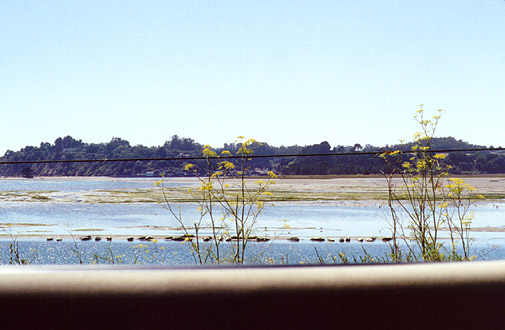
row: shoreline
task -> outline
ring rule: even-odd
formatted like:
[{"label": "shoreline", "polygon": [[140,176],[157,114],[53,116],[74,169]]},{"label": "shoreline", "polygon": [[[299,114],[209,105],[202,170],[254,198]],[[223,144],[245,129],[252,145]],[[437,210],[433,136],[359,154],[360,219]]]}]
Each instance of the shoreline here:
[{"label": "shoreline", "polygon": [[[36,177],[31,179],[21,178],[2,178],[0,181],[14,181],[10,187],[0,191],[0,202],[84,203],[82,204],[105,203],[117,204],[126,203],[154,203],[163,202],[159,188],[154,185],[160,178],[149,177],[133,178],[99,177]],[[387,201],[388,191],[385,178],[378,176],[333,177],[329,178],[325,177],[315,177],[277,178],[269,188],[273,196],[264,199],[265,202],[278,203],[301,203],[312,205],[321,203],[355,207],[368,206],[380,207]],[[465,182],[476,189],[475,194],[483,194],[487,199],[474,199],[477,205],[484,203],[505,203],[505,176],[471,176],[465,177]],[[169,197],[171,203],[186,203],[195,202],[195,197],[188,190],[200,186],[199,178],[192,177],[175,177],[162,179],[166,184],[164,189],[170,192]],[[141,187],[124,189],[102,187],[95,184],[94,189],[82,190],[59,190],[57,182],[109,182],[142,183]],[[32,190],[16,190],[15,185],[17,181],[34,183]],[[239,180],[231,178],[226,180],[233,188],[238,184]],[[256,181],[263,177],[255,177],[247,180],[253,189]],[[37,188],[37,182],[46,183],[40,186],[46,188]],[[401,179],[395,178],[396,182],[400,183]]]},{"label": "shoreline", "polygon": [[[176,238],[184,237],[182,232],[172,235],[167,230],[167,234],[151,234],[147,235],[133,234],[129,235],[125,234],[97,234],[96,231],[83,232],[78,234],[56,234],[50,233],[16,234],[0,233],[0,241],[32,240],[55,241],[59,238],[68,241],[95,241],[96,236],[101,238],[97,241],[107,241],[107,237],[111,237],[111,241],[122,241],[126,242],[128,238],[133,238],[133,242],[148,242],[154,240],[159,242],[164,241],[168,242],[172,241],[181,243],[182,241]],[[392,237],[381,235],[366,235],[362,236],[349,234],[350,235],[325,235],[324,232],[317,235],[310,236],[306,235],[284,235],[275,236],[265,235],[251,236],[250,242],[291,242],[295,243],[300,242],[339,242],[340,239],[349,239],[352,241],[357,241],[361,240],[369,243],[373,242],[388,241]],[[505,227],[476,227],[470,229],[470,232],[489,233],[505,233]],[[81,237],[90,236],[91,240],[82,240]],[[203,238],[209,235],[202,235],[199,241],[203,242]],[[450,237],[445,235],[440,239],[450,239]],[[442,228],[440,232],[444,233],[448,231]],[[260,238],[257,241],[256,237]],[[11,228],[18,228],[14,226]]]},{"label": "shoreline", "polygon": [[[326,206],[387,209],[387,200],[383,198],[387,188],[384,179],[379,176],[367,176],[319,178],[275,178],[276,184],[271,186],[274,199],[265,199],[265,203],[277,205]],[[114,205],[155,205],[161,200],[158,188],[100,189],[102,185],[91,184],[92,188],[85,190],[51,191],[47,190],[35,191],[0,191],[0,205],[32,205],[36,207],[46,205],[66,204],[80,206],[105,204]],[[46,222],[32,224],[30,219],[23,220],[6,218],[0,225],[4,230],[0,235],[0,239],[5,240],[13,239],[8,230],[20,230],[24,232],[12,236],[16,239],[40,239],[45,240],[48,236],[70,240],[72,236],[62,232],[61,228],[53,232],[47,227],[48,231],[38,228],[26,231],[26,227],[50,225]],[[70,177],[37,177],[32,179],[20,178],[1,178],[5,180],[36,182],[56,181],[39,187],[58,189],[58,182],[96,181],[117,182],[145,182],[154,184],[160,178]],[[199,183],[198,179],[193,177],[165,178],[170,194],[170,203],[182,205],[195,202],[188,193],[188,188]],[[505,176],[469,176],[466,181],[476,188],[479,193],[497,196],[504,196]],[[300,240],[310,241],[309,235],[318,235],[326,239],[331,238],[337,240],[347,237],[360,238],[352,235],[352,228],[339,233],[340,228],[327,228],[330,232],[298,233]],[[474,200],[475,208],[483,207],[495,209],[500,213],[505,205],[505,198]],[[143,222],[139,228],[142,232],[145,228],[148,233],[160,241],[169,235],[176,235],[177,229],[163,226],[164,235],[159,232],[152,232],[149,222]],[[496,226],[496,222],[487,227],[473,227],[470,232],[493,233],[505,233],[505,227]],[[97,232],[97,230],[88,229],[74,234],[74,238],[86,235],[101,236],[104,242],[109,234]],[[112,234],[113,240],[125,241],[129,235],[122,235],[120,227],[112,231],[120,234]],[[282,241],[289,239],[285,233],[277,240]],[[292,229],[294,237],[300,228],[294,226]],[[182,186],[168,186],[168,183],[182,183]],[[266,231],[264,234],[275,236],[275,231]],[[237,179],[231,179],[227,181],[232,185]],[[9,187],[16,187],[16,183],[11,183]],[[377,232],[377,239],[381,238],[380,232]]]},{"label": "shoreline", "polygon": [[[7,235],[0,235],[0,242],[16,242],[31,241],[53,243],[59,243],[63,242],[70,243],[121,243],[142,244],[169,243],[186,244],[191,242],[184,242],[171,239],[168,240],[164,238],[166,236],[151,236],[153,239],[141,239],[137,236],[133,236],[133,240],[129,242],[127,235],[112,235],[112,239],[108,241],[105,236],[97,235],[90,235],[93,237],[89,240],[81,240],[80,237],[73,237],[66,235],[54,236],[20,235],[13,238]],[[248,243],[253,244],[273,244],[277,243],[296,244],[304,244],[308,243],[315,244],[347,244],[351,243],[374,244],[387,244],[390,242],[381,240],[388,237],[380,237],[374,236],[370,237],[356,236],[326,237],[322,236],[320,237],[298,237],[299,240],[291,240],[290,237],[280,237],[273,239],[269,239],[265,241],[258,241],[254,239],[249,240]],[[95,236],[100,236],[101,240],[95,240]],[[440,239],[444,240],[449,240],[449,237]],[[228,241],[221,244],[228,244],[231,242]],[[205,243],[201,239],[200,244]],[[53,238],[49,241],[47,237]],[[344,238],[344,242],[339,240]],[[346,242],[345,239],[351,239]]]}]

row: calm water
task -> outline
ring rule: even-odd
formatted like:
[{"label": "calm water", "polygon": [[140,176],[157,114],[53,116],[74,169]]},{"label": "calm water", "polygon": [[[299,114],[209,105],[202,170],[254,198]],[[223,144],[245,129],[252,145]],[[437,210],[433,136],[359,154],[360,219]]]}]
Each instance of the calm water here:
[{"label": "calm water", "polygon": [[[26,180],[22,179],[0,179],[0,191],[52,191],[73,192],[77,192],[98,190],[133,189],[152,188],[154,184],[158,179],[152,178],[133,178],[125,180],[120,178],[116,180],[107,178],[102,179],[98,178],[77,180],[61,180],[48,178],[40,179],[39,178]],[[171,182],[167,178],[165,186],[170,187],[183,186],[188,184],[179,182]]]},{"label": "calm water", "polygon": [[[97,235],[176,235],[181,233],[177,229],[178,223],[161,205],[154,203],[124,204],[98,204],[31,202],[0,202],[0,224],[14,224],[4,230],[4,234],[21,235],[43,235],[38,239],[19,241],[19,249],[35,263],[78,263],[77,255],[71,252],[75,245],[71,240],[60,242],[45,242],[45,236],[67,235],[71,233],[77,237],[84,234]],[[280,263],[313,262],[317,256],[315,246],[320,258],[344,252],[350,255],[363,252],[363,246],[373,255],[383,255],[387,250],[387,244],[379,242],[365,244],[357,243],[312,243],[307,239],[314,236],[334,237],[349,236],[388,236],[387,210],[376,207],[345,207],[328,203],[303,205],[277,202],[275,206],[267,206],[258,219],[255,235],[264,236],[298,236],[306,239],[299,243],[275,243],[269,249],[269,257]],[[152,178],[114,181],[94,179],[77,181],[46,180],[0,180],[0,191],[51,191],[82,192],[100,190],[152,188],[156,180]],[[106,242],[77,242],[87,262],[91,262],[96,254],[95,262],[100,262],[102,257],[113,251],[114,256],[124,255],[122,262],[148,262],[144,247],[138,247],[139,242],[130,243],[116,241],[111,244]],[[474,244],[486,259],[504,259],[505,232],[473,232]],[[473,227],[505,227],[505,209],[503,204],[487,203],[474,208]],[[171,264],[194,263],[186,244],[159,241],[154,247],[159,249],[159,255],[150,261]],[[179,208],[185,223],[192,224],[198,219],[198,213],[194,204],[174,205]],[[0,256],[2,264],[9,261],[9,240],[0,240]],[[188,184],[167,180],[165,186],[179,186]],[[252,253],[260,245],[255,243],[250,245]],[[16,224],[32,224],[32,226],[16,226]],[[290,229],[282,229],[287,224]]]},{"label": "calm water", "polygon": [[[0,223],[12,223],[11,233],[19,235],[33,234],[52,235],[64,235],[70,232],[109,235],[176,235],[178,223],[162,205],[154,203],[124,204],[101,204],[26,202],[1,202],[0,207]],[[390,236],[386,210],[375,207],[348,207],[329,204],[307,205],[278,203],[274,206],[267,206],[257,220],[256,235],[294,235],[303,237],[322,236],[328,237],[349,236]],[[473,209],[475,218],[472,227],[504,227],[505,219],[505,207],[491,204],[484,204]],[[182,204],[173,206],[181,212],[184,223],[191,224],[198,220],[197,204]],[[488,239],[505,238],[505,232],[474,232],[473,237]],[[33,226],[15,227],[16,223],[34,224]],[[287,224],[291,229],[282,229]],[[40,227],[36,224],[46,224]]]},{"label": "calm water", "polygon": [[[45,224],[51,226],[36,226],[11,228],[14,234],[34,234],[61,235],[66,234],[70,231],[77,232],[87,231],[91,234],[130,235],[155,235],[176,234],[177,221],[161,205],[154,203],[124,204],[88,204],[32,202],[28,203],[0,203],[0,223],[10,223]],[[296,205],[279,203],[273,206],[266,207],[258,219],[256,234],[272,236],[276,234],[306,236],[323,235],[329,237],[347,235],[359,236],[374,235],[382,235],[387,236],[387,223],[382,211],[373,207],[354,208],[350,207],[340,207],[329,205]],[[175,204],[175,208],[180,209],[182,217],[187,224],[191,224],[198,220],[197,204]],[[285,224],[291,226],[289,230],[282,229]]]}]

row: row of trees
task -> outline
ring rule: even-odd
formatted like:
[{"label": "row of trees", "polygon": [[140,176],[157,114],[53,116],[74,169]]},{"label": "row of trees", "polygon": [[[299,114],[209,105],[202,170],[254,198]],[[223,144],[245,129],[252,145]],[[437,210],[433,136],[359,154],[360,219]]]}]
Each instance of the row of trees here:
[{"label": "row of trees", "polygon": [[[283,174],[300,175],[323,174],[380,174],[384,169],[384,161],[375,155],[370,156],[360,155],[350,155],[346,156],[300,158],[296,160],[283,170]],[[505,173],[505,153],[498,151],[490,151],[460,152],[456,151],[447,153],[444,165],[450,165],[450,172],[454,174],[490,174]],[[397,145],[381,147],[376,147],[369,145],[363,147],[357,144],[352,147],[344,147],[340,146],[331,148],[327,142],[323,142],[318,145],[307,146],[302,149],[301,153],[326,153],[337,152],[341,153],[350,152],[374,152],[379,151],[402,150],[409,151],[414,145],[414,143],[406,143],[402,145]],[[485,146],[474,145],[451,137],[433,138],[431,146],[433,150],[452,150],[485,148]],[[408,159],[410,156],[404,154],[404,160]]]},{"label": "row of trees", "polygon": [[[378,147],[370,145],[336,146],[332,147],[327,141],[319,144],[304,146],[275,147],[265,143],[253,145],[255,155],[270,155],[274,157],[262,158],[253,158],[250,162],[251,174],[264,174],[269,171],[285,175],[328,175],[351,174],[380,174],[384,169],[385,163],[376,155],[358,155],[297,157],[298,154],[316,154],[358,152],[369,152],[393,150],[410,150],[412,143],[401,145]],[[42,142],[39,147],[28,146],[18,151],[7,151],[0,161],[15,161],[115,159],[185,157],[197,157],[202,155],[203,145],[189,138],[183,138],[175,135],[161,146],[151,147],[140,145],[132,145],[126,140],[113,137],[109,143],[86,143],[69,136],[56,139],[54,143]],[[188,173],[183,171],[184,161],[173,160],[154,161],[98,162],[0,165],[0,175],[5,176],[132,176],[184,176]],[[450,152],[445,160],[446,164],[452,167],[451,171],[456,174],[505,173],[505,153],[494,151],[481,151],[477,152]],[[461,149],[481,147],[448,137],[432,139],[432,149]],[[215,150],[218,154],[223,150],[229,150],[233,155],[241,148],[240,143],[229,143]],[[198,174],[204,174],[204,161],[192,161]],[[275,157],[275,155],[293,155],[293,157]]]}]

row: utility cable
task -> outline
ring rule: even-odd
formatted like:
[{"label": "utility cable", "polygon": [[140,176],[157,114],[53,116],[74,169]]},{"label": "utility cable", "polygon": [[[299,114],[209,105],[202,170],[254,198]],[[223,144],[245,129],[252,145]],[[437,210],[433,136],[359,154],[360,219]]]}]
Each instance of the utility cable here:
[{"label": "utility cable", "polygon": [[[314,157],[347,156],[377,156],[384,153],[390,153],[395,150],[380,150],[382,151],[352,152],[320,153],[300,154],[257,155],[250,155],[246,156],[238,155],[209,157],[201,156],[177,157],[143,158],[138,158],[84,159],[71,159],[49,160],[14,161],[0,161],[0,165],[33,164],[71,163],[114,162],[131,162],[138,161],[142,162],[151,161],[188,161],[212,159],[226,160],[227,159],[238,159],[245,158],[249,159],[262,158],[281,158]],[[505,151],[505,148],[476,148],[454,149],[430,149],[423,151],[413,151],[411,150],[399,151],[400,154],[410,154],[422,152],[431,153],[471,152],[486,151]]]}]

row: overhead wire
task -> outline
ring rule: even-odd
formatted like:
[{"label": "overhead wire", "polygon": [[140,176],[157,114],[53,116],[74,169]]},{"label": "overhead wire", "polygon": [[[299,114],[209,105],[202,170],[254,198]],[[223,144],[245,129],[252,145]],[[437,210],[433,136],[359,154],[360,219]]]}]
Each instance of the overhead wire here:
[{"label": "overhead wire", "polygon": [[[249,159],[262,158],[317,157],[346,156],[361,156],[372,155],[376,156],[381,154],[394,152],[394,150],[380,150],[376,151],[365,151],[322,153],[288,154],[249,155],[245,156],[241,155],[231,155],[211,157],[201,156],[169,157],[143,158],[113,158],[91,159],[70,159],[48,160],[32,160],[10,161],[0,161],[0,165],[29,164],[41,164],[64,163],[68,163],[117,162],[134,162],[138,161],[142,162],[151,161],[188,161],[212,159],[220,159],[224,160],[229,159],[236,159],[247,158]],[[500,147],[498,148],[473,148],[451,149],[431,149],[425,150],[422,152],[431,153],[471,152],[486,151],[505,151],[505,148]],[[411,154],[421,151],[405,150],[400,150],[399,154]]]}]

